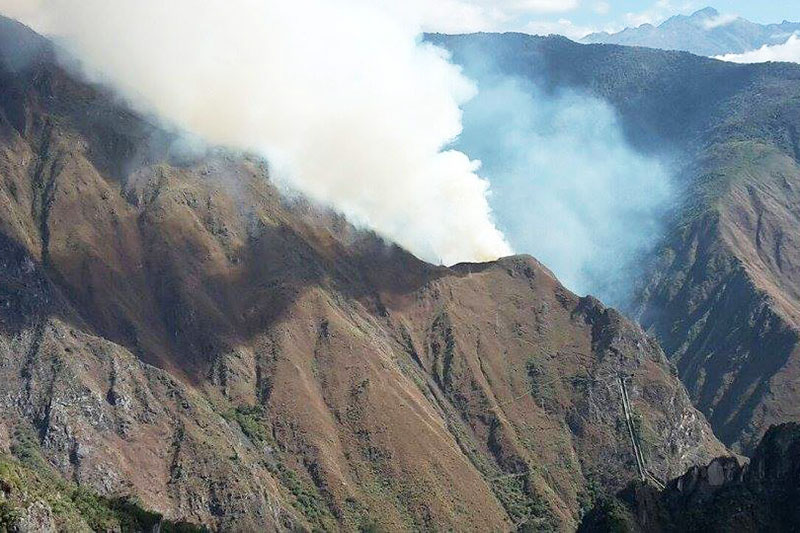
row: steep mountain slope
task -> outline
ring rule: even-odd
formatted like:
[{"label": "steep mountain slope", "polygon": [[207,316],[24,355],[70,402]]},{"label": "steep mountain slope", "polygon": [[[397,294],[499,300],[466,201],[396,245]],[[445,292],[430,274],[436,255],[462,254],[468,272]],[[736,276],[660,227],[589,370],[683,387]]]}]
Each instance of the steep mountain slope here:
[{"label": "steep mountain slope", "polygon": [[608,500],[589,514],[579,530],[589,532],[626,531],[669,532],[735,531],[740,532],[775,531],[796,531],[800,518],[797,502],[800,497],[800,427],[796,423],[771,428],[757,448],[750,463],[741,465],[733,458],[716,459],[707,466],[692,468],[689,472],[673,481],[661,492],[650,486],[635,484],[625,489],[616,500]]},{"label": "steep mountain slope", "polygon": [[164,519],[161,515],[144,510],[134,501],[123,499],[112,499],[101,497],[89,490],[64,481],[43,459],[31,443],[31,436],[17,435],[18,441],[13,449],[14,454],[21,457],[22,461],[15,460],[0,442],[0,531],[161,531],[166,532],[201,533],[205,529],[188,523],[175,523]]},{"label": "steep mountain slope", "polygon": [[[316,207],[282,197],[259,159],[220,150],[187,151],[179,136],[163,131],[118,103],[105,90],[79,82],[56,64],[48,43],[12,21],[0,20],[0,384],[0,440],[14,453],[23,439],[69,482],[108,496],[135,496],[148,508],[176,518],[225,529],[464,530],[571,529],[596,495],[617,490],[639,474],[631,437],[641,446],[639,457],[652,475],[665,479],[725,452],[687,396],[660,348],[638,328],[594,300],[569,294],[535,259],[517,256],[488,264],[434,267]],[[626,423],[623,389],[630,399],[630,424]]]},{"label": "steep mountain slope", "polygon": [[612,34],[605,32],[591,34],[583,38],[581,42],[641,46],[670,50],[685,51],[704,56],[714,56],[744,52],[760,48],[765,45],[783,44],[794,33],[800,31],[800,23],[785,21],[779,24],[760,25],[739,17],[731,18],[721,14],[713,8],[706,8],[696,12],[689,16],[679,15],[670,18],[656,27],[650,24],[645,24],[635,28],[627,28],[620,32]]},{"label": "steep mountain slope", "polygon": [[617,108],[632,146],[670,161],[683,199],[666,225],[665,237],[645,267],[636,299],[626,305],[647,329],[652,328],[680,373],[696,405],[702,409],[723,441],[745,451],[753,448],[769,425],[800,419],[797,380],[800,357],[799,297],[800,261],[798,194],[800,187],[800,67],[788,64],[735,65],[683,53],[602,45],[580,45],[563,38],[540,38],[516,34],[429,37],[448,48],[472,76],[517,76],[553,92],[566,89],[584,91],[607,100]]}]

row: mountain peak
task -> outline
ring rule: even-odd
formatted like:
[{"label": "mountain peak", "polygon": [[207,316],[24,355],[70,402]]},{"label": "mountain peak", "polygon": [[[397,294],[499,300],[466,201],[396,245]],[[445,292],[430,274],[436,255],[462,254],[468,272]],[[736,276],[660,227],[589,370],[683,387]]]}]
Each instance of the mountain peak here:
[{"label": "mountain peak", "polygon": [[668,27],[676,23],[679,24],[683,24],[687,22],[699,22],[703,23],[721,16],[720,12],[711,7],[706,7],[706,8],[696,11],[690,15],[677,14],[669,18],[659,25],[660,28]]},{"label": "mountain peak", "polygon": [[[775,25],[758,24],[732,14],[722,13],[712,7],[707,7],[688,15],[674,15],[655,28],[645,25],[627,28],[611,35],[593,34],[587,36],[581,41],[587,43],[599,43],[649,47],[670,50],[686,51],[699,55],[712,57],[727,54],[739,54],[768,45],[775,45]],[[800,23],[783,23],[779,31],[787,35],[800,30]]]},{"label": "mountain peak", "polygon": [[712,7],[707,7],[697,11],[692,14],[690,18],[711,17],[716,17],[720,15],[719,11]]}]

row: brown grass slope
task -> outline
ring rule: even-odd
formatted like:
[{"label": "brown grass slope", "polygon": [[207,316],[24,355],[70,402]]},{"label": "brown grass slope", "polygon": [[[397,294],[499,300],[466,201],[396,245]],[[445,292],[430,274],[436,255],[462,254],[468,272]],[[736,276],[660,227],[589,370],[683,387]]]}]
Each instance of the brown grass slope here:
[{"label": "brown grass slope", "polygon": [[[0,431],[12,445],[19,435],[33,434],[44,458],[68,480],[110,496],[134,495],[147,509],[221,529],[463,530],[570,529],[598,494],[617,490],[637,473],[623,414],[618,375],[626,376],[636,429],[649,467],[656,476],[669,478],[725,452],[689,399],[658,346],[638,328],[595,300],[576,298],[532,258],[514,257],[483,265],[433,267],[318,208],[282,198],[259,160],[215,150],[193,157],[180,156],[175,138],[115,102],[104,90],[78,82],[54,63],[49,46],[21,26],[2,20],[0,90]],[[29,52],[22,62],[7,59],[23,40]]]},{"label": "brown grass slope", "polygon": [[720,439],[741,450],[751,450],[771,425],[800,418],[798,378],[800,372],[800,270],[800,166],[795,159],[771,145],[747,141],[717,146],[702,164],[713,190],[700,192],[708,203],[695,214],[691,208],[685,222],[680,223],[669,237],[640,299],[641,322],[655,331],[673,359],[696,404],[707,415]]}]

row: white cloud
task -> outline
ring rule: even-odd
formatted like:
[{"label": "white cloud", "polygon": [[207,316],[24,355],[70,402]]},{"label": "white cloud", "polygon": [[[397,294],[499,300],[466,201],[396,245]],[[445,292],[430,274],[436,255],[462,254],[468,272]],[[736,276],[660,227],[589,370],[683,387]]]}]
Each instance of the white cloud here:
[{"label": "white cloud", "polygon": [[759,49],[739,54],[729,54],[715,57],[724,61],[739,63],[758,63],[774,61],[791,62],[800,63],[800,36],[794,34],[788,38],[787,43],[776,45],[765,45]]},{"label": "white cloud", "polygon": [[609,13],[611,7],[609,3],[605,1],[601,1],[596,3],[594,7],[594,12],[600,15],[605,15]]},{"label": "white cloud", "polygon": [[417,12],[421,14],[423,30],[450,33],[462,33],[480,31],[521,31],[528,16],[569,12],[579,7],[579,0],[406,0],[406,2],[414,5]]},{"label": "white cloud", "polygon": [[716,28],[725,26],[730,24],[736,21],[739,17],[734,14],[721,14],[716,17],[713,17],[703,21],[703,26],[706,30],[710,30]]},{"label": "white cloud", "polygon": [[419,2],[419,11],[421,18],[423,30],[428,31],[447,33],[467,33],[483,31],[499,31],[506,27],[514,18],[507,10],[492,6],[458,0],[439,0],[434,2],[426,1]]},{"label": "white cloud", "polygon": [[563,35],[574,40],[578,40],[597,30],[594,28],[574,24],[571,20],[565,19],[560,19],[557,21],[532,21],[525,25],[523,32],[538,35],[547,35],[554,34]]},{"label": "white cloud", "polygon": [[630,26],[635,27],[645,24],[650,24],[655,25],[659,24],[671,16],[693,10],[696,6],[693,1],[686,1],[677,3],[672,0],[658,0],[647,9],[641,12],[629,12],[625,14],[626,23]]},{"label": "white cloud", "polygon": [[512,0],[505,2],[499,1],[489,2],[493,4],[508,4],[509,8],[519,11],[532,12],[563,12],[570,11],[578,7],[580,1],[576,0]]}]

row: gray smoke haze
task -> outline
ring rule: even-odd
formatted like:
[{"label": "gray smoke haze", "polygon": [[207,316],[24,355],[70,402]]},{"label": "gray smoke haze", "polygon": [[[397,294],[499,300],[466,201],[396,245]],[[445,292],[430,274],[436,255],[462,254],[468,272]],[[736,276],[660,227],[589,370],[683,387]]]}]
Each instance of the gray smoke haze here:
[{"label": "gray smoke haze", "polygon": [[475,87],[448,60],[446,52],[420,41],[422,1],[311,0],[0,0],[0,10],[55,38],[81,62],[88,78],[110,84],[136,107],[215,144],[262,154],[269,160],[274,176],[315,201],[334,207],[356,223],[371,228],[427,260],[451,263],[467,260],[490,260],[512,252],[501,232],[496,228],[488,202],[489,184],[476,173],[480,165],[457,150],[444,148],[461,133],[461,106],[475,94]]},{"label": "gray smoke haze", "polygon": [[464,107],[464,131],[456,147],[483,162],[483,173],[491,177],[493,194],[489,200],[498,217],[498,223],[515,249],[534,255],[554,271],[563,283],[575,292],[596,295],[608,303],[618,305],[624,302],[631,288],[639,257],[653,246],[661,234],[661,220],[673,197],[671,176],[664,164],[657,159],[637,153],[626,141],[616,111],[602,100],[569,90],[547,95],[531,84],[516,78],[479,75],[479,94]]},{"label": "gray smoke haze", "polygon": [[660,231],[659,220],[671,198],[670,175],[658,160],[639,154],[627,144],[614,109],[602,101],[579,93],[545,94],[523,80],[476,74],[480,86],[467,79],[444,51],[422,41],[420,32],[431,11],[441,19],[443,7],[428,0],[291,0],[115,0],[0,0],[0,10],[54,37],[83,63],[86,76],[115,86],[133,105],[209,142],[265,155],[275,177],[312,199],[339,210],[352,221],[371,228],[427,260],[448,263],[489,260],[515,251],[529,253],[546,263],[574,292],[594,294],[613,304],[622,302],[636,257],[652,246]]}]

